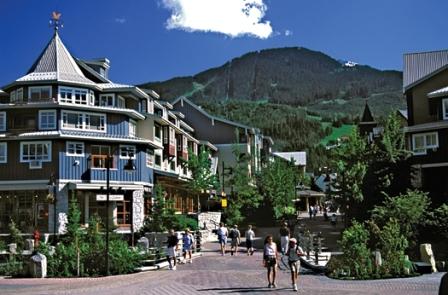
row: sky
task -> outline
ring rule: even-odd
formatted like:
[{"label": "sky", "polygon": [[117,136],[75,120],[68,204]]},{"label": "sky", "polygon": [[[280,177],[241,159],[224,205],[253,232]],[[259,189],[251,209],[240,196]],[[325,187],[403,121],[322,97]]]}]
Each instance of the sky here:
[{"label": "sky", "polygon": [[299,46],[326,53],[336,59],[349,60],[379,68],[401,70],[403,53],[448,49],[448,41],[446,37],[448,1],[443,0],[277,0],[68,0],[0,0],[0,87],[24,75],[41,52],[52,36],[54,30],[48,25],[52,10],[61,12],[64,26],[60,31],[61,38],[73,56],[83,59],[106,57],[111,61],[110,77],[114,82],[136,84],[151,81],[161,81],[180,76],[192,75],[204,70],[222,65],[227,61],[251,51],[269,48]]}]

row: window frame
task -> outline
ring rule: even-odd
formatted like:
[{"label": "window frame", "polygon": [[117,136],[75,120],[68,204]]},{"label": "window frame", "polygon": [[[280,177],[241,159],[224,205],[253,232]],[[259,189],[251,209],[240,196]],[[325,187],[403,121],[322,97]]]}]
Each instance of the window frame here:
[{"label": "window frame", "polygon": [[443,100],[442,98],[442,108],[443,120],[448,120],[448,111],[447,113],[448,105],[448,98],[444,98]]},{"label": "window frame", "polygon": [[146,149],[146,160],[145,158],[146,167],[153,168],[155,164],[155,154],[154,150],[150,149]]},{"label": "window frame", "polygon": [[[4,146],[4,155],[1,155],[0,153],[0,163],[7,163],[8,159],[8,153],[7,142],[0,142],[0,146]],[[2,157],[4,157],[3,161],[2,158]]]},{"label": "window frame", "polygon": [[[74,141],[67,141],[66,144],[66,156],[73,157],[84,157],[85,155],[85,146],[84,142]],[[77,149],[76,145],[81,145],[82,147],[82,152],[83,153],[79,154],[76,153]],[[70,152],[69,151],[69,147],[70,145],[74,145],[74,153]]]},{"label": "window frame", "polygon": [[31,94],[33,90],[40,89],[40,90],[44,89],[48,89],[49,91],[49,97],[44,99],[43,100],[41,96],[42,92],[40,94],[40,98],[36,101],[49,100],[52,98],[52,87],[50,86],[30,86],[28,89],[28,101],[35,101],[32,98]]},{"label": "window frame", "polygon": [[[110,155],[113,159],[111,163],[111,169],[115,169],[115,155],[111,154],[112,147],[110,145],[96,144],[95,145],[91,145],[90,156],[91,158],[90,169],[107,169],[107,165],[105,161],[104,163],[104,167],[99,167],[93,166],[95,157],[101,159],[99,160],[107,161],[107,157]],[[94,147],[98,147],[100,151],[100,154],[95,154],[93,153],[93,149]],[[107,153],[103,155],[102,150],[103,148],[107,149]]]},{"label": "window frame", "polygon": [[[98,106],[103,107],[115,107],[116,103],[116,95],[113,93],[104,93],[99,95]],[[102,99],[105,98],[106,98],[106,102],[108,102],[108,97],[111,97],[112,99],[112,105],[107,104],[105,105],[102,104]]]},{"label": "window frame", "polygon": [[129,119],[129,123],[128,121],[129,126],[127,127],[129,127],[128,134],[130,137],[137,137],[137,122],[135,120]]},{"label": "window frame", "polygon": [[[156,123],[154,123],[154,137],[156,141],[161,142],[162,142],[163,134],[162,126],[160,124]],[[157,132],[157,129],[159,129],[159,132]],[[156,135],[159,134],[159,136]]]},{"label": "window frame", "polygon": [[[38,125],[39,130],[53,130],[57,129],[57,114],[56,110],[52,109],[53,110],[39,110],[38,114],[39,118]],[[45,113],[52,113],[54,117],[53,126],[54,127],[45,127],[47,128],[42,127],[42,121],[41,123],[42,115]]]},{"label": "window frame", "polygon": [[[94,105],[95,97],[93,91],[90,90],[85,88],[79,88],[63,86],[59,86],[58,89],[58,97],[57,95],[58,102],[63,103],[68,103],[78,105]],[[82,92],[81,95],[85,92],[85,103],[78,103],[76,98],[77,92]],[[70,93],[70,99],[62,98],[61,96],[61,92],[65,92]],[[82,102],[84,101],[82,100],[78,100]]]},{"label": "window frame", "polygon": [[6,127],[7,121],[7,115],[5,111],[1,112],[0,113],[0,132],[2,131],[6,131],[7,127],[6,129],[7,125]]},{"label": "window frame", "polygon": [[[20,142],[20,163],[28,163],[34,161],[47,162],[51,162],[52,160],[52,142],[50,141],[24,141]],[[28,159],[26,160],[25,161],[23,151],[24,153],[24,146],[27,145],[36,145],[36,149],[38,144],[44,145],[48,144],[48,154],[46,159]]]},{"label": "window frame", "polygon": [[[64,110],[63,109],[61,113],[60,124],[60,128],[66,130],[77,130],[77,131],[81,130],[85,131],[94,132],[106,133],[107,131],[107,115],[102,113],[80,112]],[[78,121],[77,125],[79,124],[79,120],[81,117],[81,128],[78,128],[66,127],[64,122],[64,118],[65,114],[74,114],[78,116]],[[87,118],[88,116],[99,116],[100,118],[100,124],[102,121],[104,125],[103,129],[97,130],[99,129],[91,129],[86,127],[91,125],[89,124],[91,123],[87,124]]]},{"label": "window frame", "polygon": [[[412,134],[412,150],[414,155],[426,155],[428,149],[435,149],[439,147],[439,145],[438,132],[427,132],[425,133],[420,133]],[[435,135],[435,139],[436,143],[432,145],[428,145],[427,142],[427,136],[432,136]],[[422,147],[417,150],[416,147],[416,142],[417,138],[419,138],[422,137],[423,139],[423,147]]]},{"label": "window frame", "polygon": [[[122,159],[126,159],[126,160],[130,159],[135,160],[137,152],[136,147],[135,145],[120,145],[119,148],[119,158]],[[133,157],[131,157],[129,156],[129,152],[133,151]],[[126,153],[126,155],[123,155],[123,151],[127,152]],[[123,149],[127,149],[128,150],[123,150]]]},{"label": "window frame", "polygon": [[[154,167],[156,167],[161,168],[163,163],[163,160],[162,155],[156,153],[154,156]],[[160,160],[160,162],[161,163],[157,164],[157,158],[161,159]]]}]

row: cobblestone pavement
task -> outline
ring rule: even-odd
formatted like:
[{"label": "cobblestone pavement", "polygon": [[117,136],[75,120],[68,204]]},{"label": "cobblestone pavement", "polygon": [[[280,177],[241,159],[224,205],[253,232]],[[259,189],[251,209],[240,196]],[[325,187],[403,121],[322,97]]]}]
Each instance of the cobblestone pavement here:
[{"label": "cobblestone pavement", "polygon": [[[291,288],[289,273],[279,270],[277,289],[268,289],[267,284],[265,270],[262,266],[261,254],[256,252],[253,256],[247,256],[241,253],[237,256],[219,256],[216,251],[204,252],[205,256],[194,260],[193,264],[179,265],[177,271],[165,270],[102,278],[58,279],[0,279],[0,294],[4,295],[15,294],[93,294],[97,295],[108,294],[113,295],[142,294],[282,294],[294,293]],[[414,278],[367,281],[347,281],[333,280],[321,275],[302,274],[299,279],[299,293],[308,294],[385,294],[389,295],[402,294],[410,295],[419,294],[438,294],[438,288],[442,274],[437,273]],[[208,248],[216,248],[215,244],[209,244]]]}]

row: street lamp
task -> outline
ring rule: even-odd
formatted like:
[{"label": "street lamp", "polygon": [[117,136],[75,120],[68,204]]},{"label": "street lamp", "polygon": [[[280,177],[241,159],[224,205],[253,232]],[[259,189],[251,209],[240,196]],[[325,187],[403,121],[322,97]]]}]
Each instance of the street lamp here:
[{"label": "street lamp", "polygon": [[[108,276],[110,271],[109,250],[109,215],[110,193],[110,173],[111,163],[113,159],[113,155],[108,154],[106,158],[106,191],[107,189],[106,196],[106,247],[105,251],[106,259],[106,275]],[[129,154],[128,153],[129,159],[125,166],[124,164],[123,170],[128,171],[135,171],[136,167],[133,161],[134,154],[128,150],[126,150]]]},{"label": "street lamp", "polygon": [[48,185],[49,191],[51,195],[52,192],[53,210],[53,241],[55,244],[56,238],[56,221],[57,223],[56,213],[57,193],[56,178],[54,174],[55,173],[52,173],[49,180]]}]

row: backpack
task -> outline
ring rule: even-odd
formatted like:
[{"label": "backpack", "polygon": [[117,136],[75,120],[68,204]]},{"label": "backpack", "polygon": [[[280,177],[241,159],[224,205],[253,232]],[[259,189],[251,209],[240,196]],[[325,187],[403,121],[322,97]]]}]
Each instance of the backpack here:
[{"label": "backpack", "polygon": [[232,240],[233,239],[237,238],[237,234],[235,230],[233,229],[232,229],[229,234],[229,236]]}]

